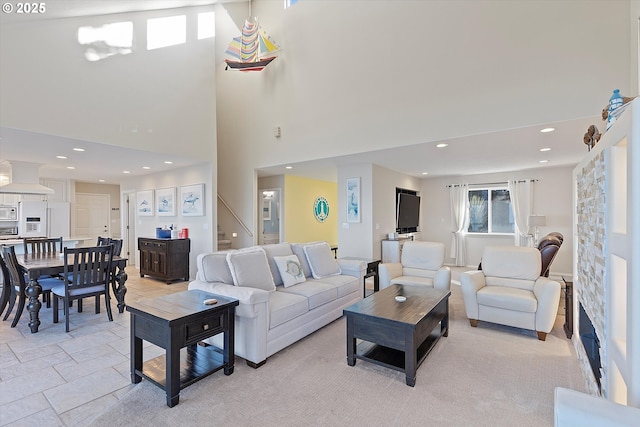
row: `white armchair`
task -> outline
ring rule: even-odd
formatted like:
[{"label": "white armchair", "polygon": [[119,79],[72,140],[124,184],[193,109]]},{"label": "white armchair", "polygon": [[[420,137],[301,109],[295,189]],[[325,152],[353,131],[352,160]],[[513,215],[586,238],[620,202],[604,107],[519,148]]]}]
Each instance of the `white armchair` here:
[{"label": "white armchair", "polygon": [[564,426],[571,427],[575,426],[586,427],[617,426],[622,427],[638,426],[640,421],[640,408],[622,405],[603,398],[560,387],[555,388],[554,403],[554,427],[560,427]]},{"label": "white armchair", "polygon": [[539,249],[528,247],[502,246],[490,246],[483,249],[482,270],[463,272],[460,276],[461,286],[466,313],[472,327],[477,326],[479,320],[536,331],[539,339],[544,341],[548,332],[552,330],[557,314],[561,287],[559,282],[540,276],[541,266],[541,257]]},{"label": "white armchair", "polygon": [[438,289],[449,290],[451,281],[451,273],[448,267],[443,266],[444,260],[444,247],[443,243],[419,241],[412,241],[404,243],[402,251],[400,263],[381,263],[378,268],[380,289],[384,289],[392,284],[419,285],[429,286]]}]

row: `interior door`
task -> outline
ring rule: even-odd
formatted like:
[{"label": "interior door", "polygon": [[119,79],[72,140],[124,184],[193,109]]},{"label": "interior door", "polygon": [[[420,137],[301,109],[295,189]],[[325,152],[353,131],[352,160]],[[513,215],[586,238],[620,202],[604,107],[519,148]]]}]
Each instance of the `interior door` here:
[{"label": "interior door", "polygon": [[280,242],[280,212],[281,208],[280,201],[280,189],[263,189],[265,190],[260,190],[261,200],[259,208],[260,208],[260,227],[259,244],[271,244]]},{"label": "interior door", "polygon": [[93,242],[97,241],[97,236],[107,237],[111,237],[110,228],[110,204],[109,195],[105,194],[94,194],[76,193],[76,225],[75,230],[76,236],[82,236],[91,237]]}]

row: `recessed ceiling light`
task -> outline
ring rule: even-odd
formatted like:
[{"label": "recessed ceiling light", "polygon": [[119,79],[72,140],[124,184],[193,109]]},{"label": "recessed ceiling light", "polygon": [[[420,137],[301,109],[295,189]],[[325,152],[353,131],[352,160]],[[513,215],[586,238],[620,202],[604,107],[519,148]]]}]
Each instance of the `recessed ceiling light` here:
[{"label": "recessed ceiling light", "polygon": [[80,152],[84,152],[86,150],[83,148],[73,148],[74,151]]},{"label": "recessed ceiling light", "polygon": [[123,172],[124,174],[128,174],[131,172],[127,170],[124,170]]},{"label": "recessed ceiling light", "polygon": [[56,157],[56,158],[61,159],[67,159],[67,157],[65,156],[59,155],[57,156]]},{"label": "recessed ceiling light", "polygon": [[143,166],[142,168],[146,170],[152,169],[148,166]]},{"label": "recessed ceiling light", "polygon": [[542,148],[538,151],[545,152],[549,151],[552,149],[547,147],[546,148]]},{"label": "recessed ceiling light", "polygon": [[168,164],[173,164],[173,162],[171,161],[166,161],[163,163]]},{"label": "recessed ceiling light", "polygon": [[289,169],[289,170],[294,168],[291,166],[285,166],[285,169]]},{"label": "recessed ceiling light", "polygon": [[549,127],[550,128],[545,128],[540,130],[541,133],[545,133],[552,132],[556,129],[555,128]]},{"label": "recessed ceiling light", "polygon": [[105,180],[104,179],[100,179],[99,182],[105,182]]},{"label": "recessed ceiling light", "polygon": [[76,168],[73,166],[67,166],[67,169],[72,169],[72,170]]},{"label": "recessed ceiling light", "polygon": [[539,163],[545,163],[549,162],[549,160],[540,160]]},{"label": "recessed ceiling light", "polygon": [[448,146],[448,144],[444,143],[440,143],[435,146],[438,148],[443,148]]},{"label": "recessed ceiling light", "polygon": [[423,172],[420,174],[424,175],[428,175],[428,172]]}]

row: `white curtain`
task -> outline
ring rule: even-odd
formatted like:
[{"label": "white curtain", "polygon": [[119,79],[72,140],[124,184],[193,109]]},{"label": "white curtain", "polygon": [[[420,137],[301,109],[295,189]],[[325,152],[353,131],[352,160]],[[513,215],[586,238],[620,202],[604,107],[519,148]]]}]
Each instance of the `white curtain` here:
[{"label": "white curtain", "polygon": [[451,185],[450,190],[451,222],[451,230],[452,234],[451,247],[451,252],[450,256],[455,259],[455,266],[464,266],[466,259],[465,255],[466,251],[465,238],[466,229],[468,225],[469,215],[468,184],[463,184],[459,185]]},{"label": "white curtain", "polygon": [[532,213],[532,203],[533,199],[532,184],[531,180],[508,180],[508,187],[511,201],[514,213],[515,229],[515,246],[528,246],[530,240],[528,222],[528,218]]}]

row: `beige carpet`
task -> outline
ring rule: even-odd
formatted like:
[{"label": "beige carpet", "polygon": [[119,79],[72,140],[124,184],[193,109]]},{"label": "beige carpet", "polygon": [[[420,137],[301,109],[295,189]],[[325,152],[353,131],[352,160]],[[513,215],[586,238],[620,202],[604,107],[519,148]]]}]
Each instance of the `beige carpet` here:
[{"label": "beige carpet", "polygon": [[118,402],[95,420],[94,426],[165,426],[188,425],[227,426],[418,426],[553,426],[553,390],[557,385],[584,391],[584,381],[577,365],[574,349],[562,330],[563,317],[559,316],[554,329],[545,342],[538,341],[534,332],[484,323],[472,329],[465,316],[459,285],[453,285],[450,308],[451,318],[449,336],[441,340],[418,370],[415,388],[406,386],[403,374],[358,360],[354,368],[346,364],[345,319],[338,320],[269,358],[265,365],[256,370],[248,367],[242,359],[236,358],[235,374],[225,377],[221,370],[181,391],[179,406],[167,408],[164,391],[144,380]]}]

